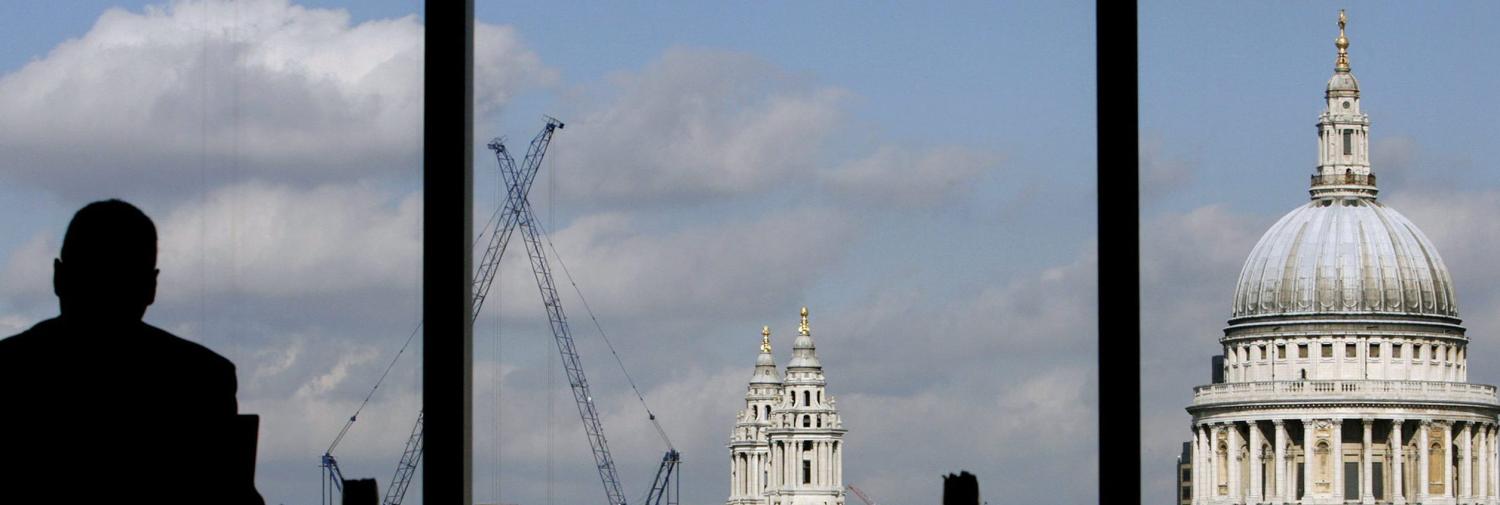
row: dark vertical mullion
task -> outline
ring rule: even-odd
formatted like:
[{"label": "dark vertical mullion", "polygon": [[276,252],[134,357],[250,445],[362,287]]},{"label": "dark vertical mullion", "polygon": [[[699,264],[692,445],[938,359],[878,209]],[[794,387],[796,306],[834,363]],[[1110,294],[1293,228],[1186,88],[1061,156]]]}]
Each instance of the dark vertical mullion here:
[{"label": "dark vertical mullion", "polygon": [[423,231],[423,402],[425,424],[422,484],[424,505],[472,504],[472,407],[471,403],[472,371],[471,297],[472,117],[473,0],[425,2],[423,165],[424,208]]},{"label": "dark vertical mullion", "polygon": [[[1139,202],[1138,149],[1137,8],[1134,2],[1116,2],[1096,1],[1096,61],[1097,223],[1099,251],[1098,318],[1098,413],[1097,417],[1099,496],[1100,503],[1147,502],[1141,491],[1140,403]],[[1103,485],[1105,475],[1112,476],[1107,487]],[[1164,461],[1150,464],[1172,465]]]}]

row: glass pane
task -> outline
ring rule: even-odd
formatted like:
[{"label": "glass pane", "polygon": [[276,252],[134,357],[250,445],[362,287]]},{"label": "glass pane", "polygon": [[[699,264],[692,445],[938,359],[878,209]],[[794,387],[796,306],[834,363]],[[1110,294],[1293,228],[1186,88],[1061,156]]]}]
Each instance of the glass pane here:
[{"label": "glass pane", "polygon": [[[1487,113],[1470,107],[1435,108],[1431,100],[1464,105],[1486,100],[1500,74],[1467,64],[1466,55],[1452,51],[1500,38],[1492,25],[1452,25],[1452,19],[1487,19],[1500,11],[1492,5],[1451,5],[1415,16],[1384,6],[1298,5],[1286,9],[1224,2],[1187,4],[1148,2],[1139,5],[1141,296],[1142,300],[1142,503],[1172,500],[1174,475],[1165,466],[1183,440],[1201,441],[1202,427],[1233,428],[1295,457],[1327,442],[1351,461],[1308,458],[1310,475],[1290,474],[1297,488],[1232,499],[1234,503],[1357,500],[1363,492],[1396,494],[1394,483],[1423,480],[1412,471],[1434,469],[1435,482],[1402,486],[1408,494],[1443,488],[1447,460],[1427,462],[1428,443],[1447,448],[1465,427],[1462,404],[1477,405],[1486,419],[1500,414],[1496,368],[1483,366],[1496,347],[1466,334],[1486,334],[1493,323],[1482,308],[1500,301],[1500,291],[1489,280],[1497,238],[1495,192],[1500,174],[1456,161],[1483,156],[1485,140],[1499,133]],[[1234,349],[1277,345],[1277,360],[1244,362],[1234,359]],[[1396,469],[1391,453],[1402,442],[1416,448]],[[1375,399],[1388,407],[1359,416],[1357,406]],[[1227,355],[1219,378],[1204,371]],[[1216,455],[1197,454],[1196,465],[1217,464]]]},{"label": "glass pane", "polygon": [[[522,230],[511,238],[475,327],[475,500],[481,503],[604,503],[620,495],[633,505],[650,491],[670,447],[681,453],[680,503],[725,503],[797,488],[807,503],[862,503],[850,485],[878,503],[933,503],[942,495],[943,480],[912,468],[974,473],[984,494],[1019,503],[1097,502],[1096,311],[1094,10],[1090,2],[876,6],[859,2],[761,5],[682,2],[572,5],[476,1],[475,232],[505,205],[512,176],[501,176],[504,162],[530,177],[525,155],[551,115],[560,121],[526,195],[539,246],[527,248]],[[602,477],[596,467],[595,448],[607,447],[617,476]],[[539,292],[534,248],[544,254],[552,280]],[[487,142],[499,136],[512,161],[502,162]],[[562,310],[543,305],[555,288]],[[562,338],[557,313],[567,317],[568,338]],[[597,425],[603,442],[586,434]]]},{"label": "glass pane", "polygon": [[[127,424],[172,423],[162,411],[145,408],[167,398],[182,405],[234,398],[238,413],[259,415],[252,482],[267,503],[317,503],[319,488],[331,485],[319,467],[329,448],[346,479],[376,478],[384,496],[420,409],[420,341],[396,355],[421,320],[422,114],[423,26],[421,1],[365,2],[206,1],[132,2],[51,5],[8,3],[0,7],[0,32],[7,33],[0,63],[0,215],[0,339],[59,315],[75,321],[54,290],[54,258],[64,257],[75,212],[94,201],[116,197],[137,207],[153,222],[157,237],[155,291],[142,321],[229,360],[234,369],[192,372],[210,357],[141,356],[155,344],[123,334],[115,360],[135,364],[109,377],[87,401],[111,406],[98,419]],[[196,447],[193,455],[173,454],[170,467],[144,464],[168,454],[87,452],[70,454],[85,483],[139,467],[150,472],[134,489],[112,489],[150,501],[174,490],[151,479],[231,472],[213,461],[211,447]],[[131,387],[157,368],[177,377],[161,389]],[[114,344],[79,344],[70,349],[83,361]],[[77,436],[109,441],[107,421]],[[209,398],[175,393],[176,389],[215,389]],[[78,475],[62,466],[47,471]],[[338,503],[337,492],[322,501]]]}]

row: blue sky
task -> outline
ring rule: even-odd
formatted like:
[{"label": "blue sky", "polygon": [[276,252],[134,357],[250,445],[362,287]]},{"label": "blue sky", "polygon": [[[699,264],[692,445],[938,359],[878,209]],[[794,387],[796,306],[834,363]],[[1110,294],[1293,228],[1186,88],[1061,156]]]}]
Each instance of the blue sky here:
[{"label": "blue sky", "polygon": [[1316,162],[1315,126],[1325,84],[1333,71],[1338,8],[1348,8],[1349,62],[1361,85],[1362,108],[1371,118],[1372,170],[1380,179],[1381,201],[1405,214],[1432,239],[1452,273],[1471,342],[1472,382],[1494,384],[1499,380],[1500,321],[1492,253],[1500,238],[1491,222],[1496,213],[1500,174],[1485,161],[1495,158],[1494,90],[1500,79],[1490,51],[1500,34],[1494,3],[1453,2],[1408,9],[1392,1],[1354,4],[1304,3],[1155,2],[1140,6],[1140,116],[1142,188],[1143,416],[1143,501],[1161,502],[1171,498],[1174,459],[1186,437],[1192,387],[1208,382],[1209,356],[1217,354],[1236,276],[1255,241],[1277,218],[1307,200],[1306,181]]},{"label": "blue sky", "polygon": [[[1087,2],[955,3],[936,9],[917,3],[558,5],[480,2],[476,9],[476,141],[503,134],[520,151],[550,113],[564,119],[532,198],[566,264],[688,464],[682,503],[723,501],[728,473],[723,450],[753,364],[761,325],[771,325],[778,363],[786,363],[798,309],[807,304],[830,386],[849,427],[845,479],[885,503],[936,500],[940,475],[962,469],[979,474],[983,489],[1029,502],[1094,503],[1096,287],[1093,14]],[[88,200],[118,195],[139,204],[162,228],[163,294],[146,321],[207,344],[239,364],[241,410],[263,415],[258,484],[270,503],[312,503],[318,490],[316,459],[419,318],[421,25],[416,2],[267,2],[75,4],[60,8],[0,5],[0,30],[14,34],[0,60],[0,135],[0,213],[20,218],[0,221],[0,334],[17,331],[56,312],[44,269],[73,210]],[[598,483],[523,258],[513,250],[476,325],[476,499],[528,505],[598,500]],[[576,300],[564,295],[628,495],[639,494],[663,449]],[[398,366],[338,451],[346,475],[388,479],[419,403],[416,351]],[[482,223],[497,202],[493,157],[476,145],[476,213]]]}]

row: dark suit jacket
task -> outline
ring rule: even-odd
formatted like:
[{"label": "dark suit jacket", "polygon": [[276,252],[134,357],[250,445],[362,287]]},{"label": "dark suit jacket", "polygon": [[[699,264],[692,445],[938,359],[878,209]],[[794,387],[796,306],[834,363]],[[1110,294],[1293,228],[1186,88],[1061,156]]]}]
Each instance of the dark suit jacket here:
[{"label": "dark suit jacket", "polygon": [[[0,502],[15,502],[6,498],[35,497],[34,502],[86,501],[125,502],[255,503],[259,497],[248,480],[228,473],[244,456],[247,439],[232,429],[237,412],[235,367],[229,360],[199,344],[178,337],[142,322],[111,328],[86,327],[60,317],[41,322],[22,333],[0,341],[0,481]],[[248,441],[251,452],[255,444],[253,432]]]}]

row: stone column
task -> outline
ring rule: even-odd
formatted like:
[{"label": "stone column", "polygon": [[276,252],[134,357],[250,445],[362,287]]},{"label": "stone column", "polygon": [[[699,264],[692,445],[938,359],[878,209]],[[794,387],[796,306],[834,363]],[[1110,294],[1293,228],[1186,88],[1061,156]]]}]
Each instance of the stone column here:
[{"label": "stone column", "polygon": [[1455,494],[1453,489],[1455,481],[1452,474],[1453,444],[1453,421],[1444,421],[1442,425],[1443,427],[1443,451],[1442,455],[1443,459],[1441,467],[1443,469],[1444,497],[1449,498],[1453,498]]},{"label": "stone column", "polygon": [[1473,494],[1472,468],[1472,422],[1465,422],[1460,434],[1462,438],[1460,449],[1459,478],[1459,493],[1461,501],[1465,503],[1471,503]]},{"label": "stone column", "polygon": [[1200,460],[1203,464],[1205,470],[1201,473],[1202,479],[1202,490],[1200,494],[1205,502],[1216,496],[1216,487],[1214,483],[1216,471],[1216,464],[1214,457],[1213,430],[1211,426],[1204,424],[1199,427],[1202,437],[1202,456]]},{"label": "stone column", "polygon": [[1489,495],[1487,446],[1489,442],[1488,437],[1487,426],[1482,423],[1476,427],[1477,447],[1475,451],[1477,460],[1478,467],[1475,473],[1477,481],[1475,484],[1474,495],[1476,503],[1487,503]]},{"label": "stone column", "polygon": [[1489,440],[1486,457],[1490,459],[1489,468],[1489,504],[1494,505],[1500,505],[1500,440],[1496,440],[1500,435],[1500,427],[1492,423],[1488,426]]},{"label": "stone column", "polygon": [[1373,426],[1374,420],[1370,418],[1363,418],[1363,437],[1361,451],[1360,502],[1367,505],[1374,503],[1372,476],[1372,464]]},{"label": "stone column", "polygon": [[1232,501],[1238,503],[1243,495],[1241,493],[1241,484],[1239,476],[1240,472],[1239,468],[1240,460],[1239,455],[1240,437],[1236,423],[1230,422],[1227,427],[1229,431],[1227,449],[1225,457],[1228,457],[1228,476],[1227,481],[1229,485],[1229,490],[1228,495]]},{"label": "stone column", "polygon": [[[1343,448],[1342,445],[1342,418],[1335,418],[1331,420],[1332,424],[1332,433],[1331,456],[1333,459],[1333,467],[1334,477],[1332,486],[1333,495],[1336,501],[1342,503],[1347,497],[1344,496],[1344,477],[1342,455]],[[1339,354],[1335,353],[1335,362],[1338,363],[1342,359]]]},{"label": "stone column", "polygon": [[1248,503],[1260,503],[1262,499],[1263,480],[1264,476],[1261,463],[1262,459],[1262,445],[1260,429],[1257,422],[1252,420],[1248,423],[1249,433],[1249,452],[1250,478],[1248,494]]},{"label": "stone column", "polygon": [[1500,426],[1491,423],[1488,428],[1490,436],[1489,437],[1490,442],[1486,457],[1490,458],[1489,473],[1490,497],[1488,503],[1492,505],[1500,505],[1500,438]]},{"label": "stone column", "polygon": [[1393,419],[1391,432],[1388,438],[1388,444],[1390,448],[1392,460],[1392,466],[1391,473],[1392,479],[1391,494],[1393,498],[1392,503],[1399,505],[1405,504],[1406,500],[1403,491],[1404,478],[1403,465],[1403,457],[1404,449],[1402,439],[1403,419]]},{"label": "stone column", "polygon": [[1489,504],[1493,505],[1500,504],[1500,439],[1495,439],[1500,435],[1500,431],[1494,424],[1490,424],[1484,431],[1490,433],[1490,447],[1485,448],[1485,457],[1490,460],[1490,500]]},{"label": "stone column", "polygon": [[819,473],[820,487],[831,487],[832,474],[831,469],[832,458],[831,457],[831,448],[829,442],[825,440],[818,443],[818,452],[820,460]]},{"label": "stone column", "polygon": [[1428,493],[1430,489],[1430,461],[1428,432],[1430,428],[1431,420],[1421,419],[1418,426],[1418,483],[1416,496],[1418,503],[1427,503]]},{"label": "stone column", "polygon": [[1203,437],[1200,425],[1192,426],[1193,435],[1191,453],[1192,475],[1192,503],[1195,505],[1202,505],[1204,496],[1203,489],[1205,481],[1203,478]]},{"label": "stone column", "polygon": [[1205,425],[1205,448],[1207,449],[1206,458],[1206,479],[1207,487],[1205,494],[1207,499],[1211,500],[1218,496],[1218,486],[1220,478],[1218,471],[1219,457],[1217,439],[1219,428],[1214,425]]},{"label": "stone column", "polygon": [[1303,432],[1304,436],[1303,450],[1304,456],[1304,469],[1302,479],[1304,491],[1303,496],[1299,497],[1305,502],[1309,501],[1314,491],[1314,482],[1313,478],[1314,466],[1314,423],[1312,419],[1302,419]]},{"label": "stone column", "polygon": [[1286,476],[1286,433],[1283,419],[1273,419],[1275,444],[1273,470],[1275,476],[1274,502],[1279,503],[1288,502]]}]

